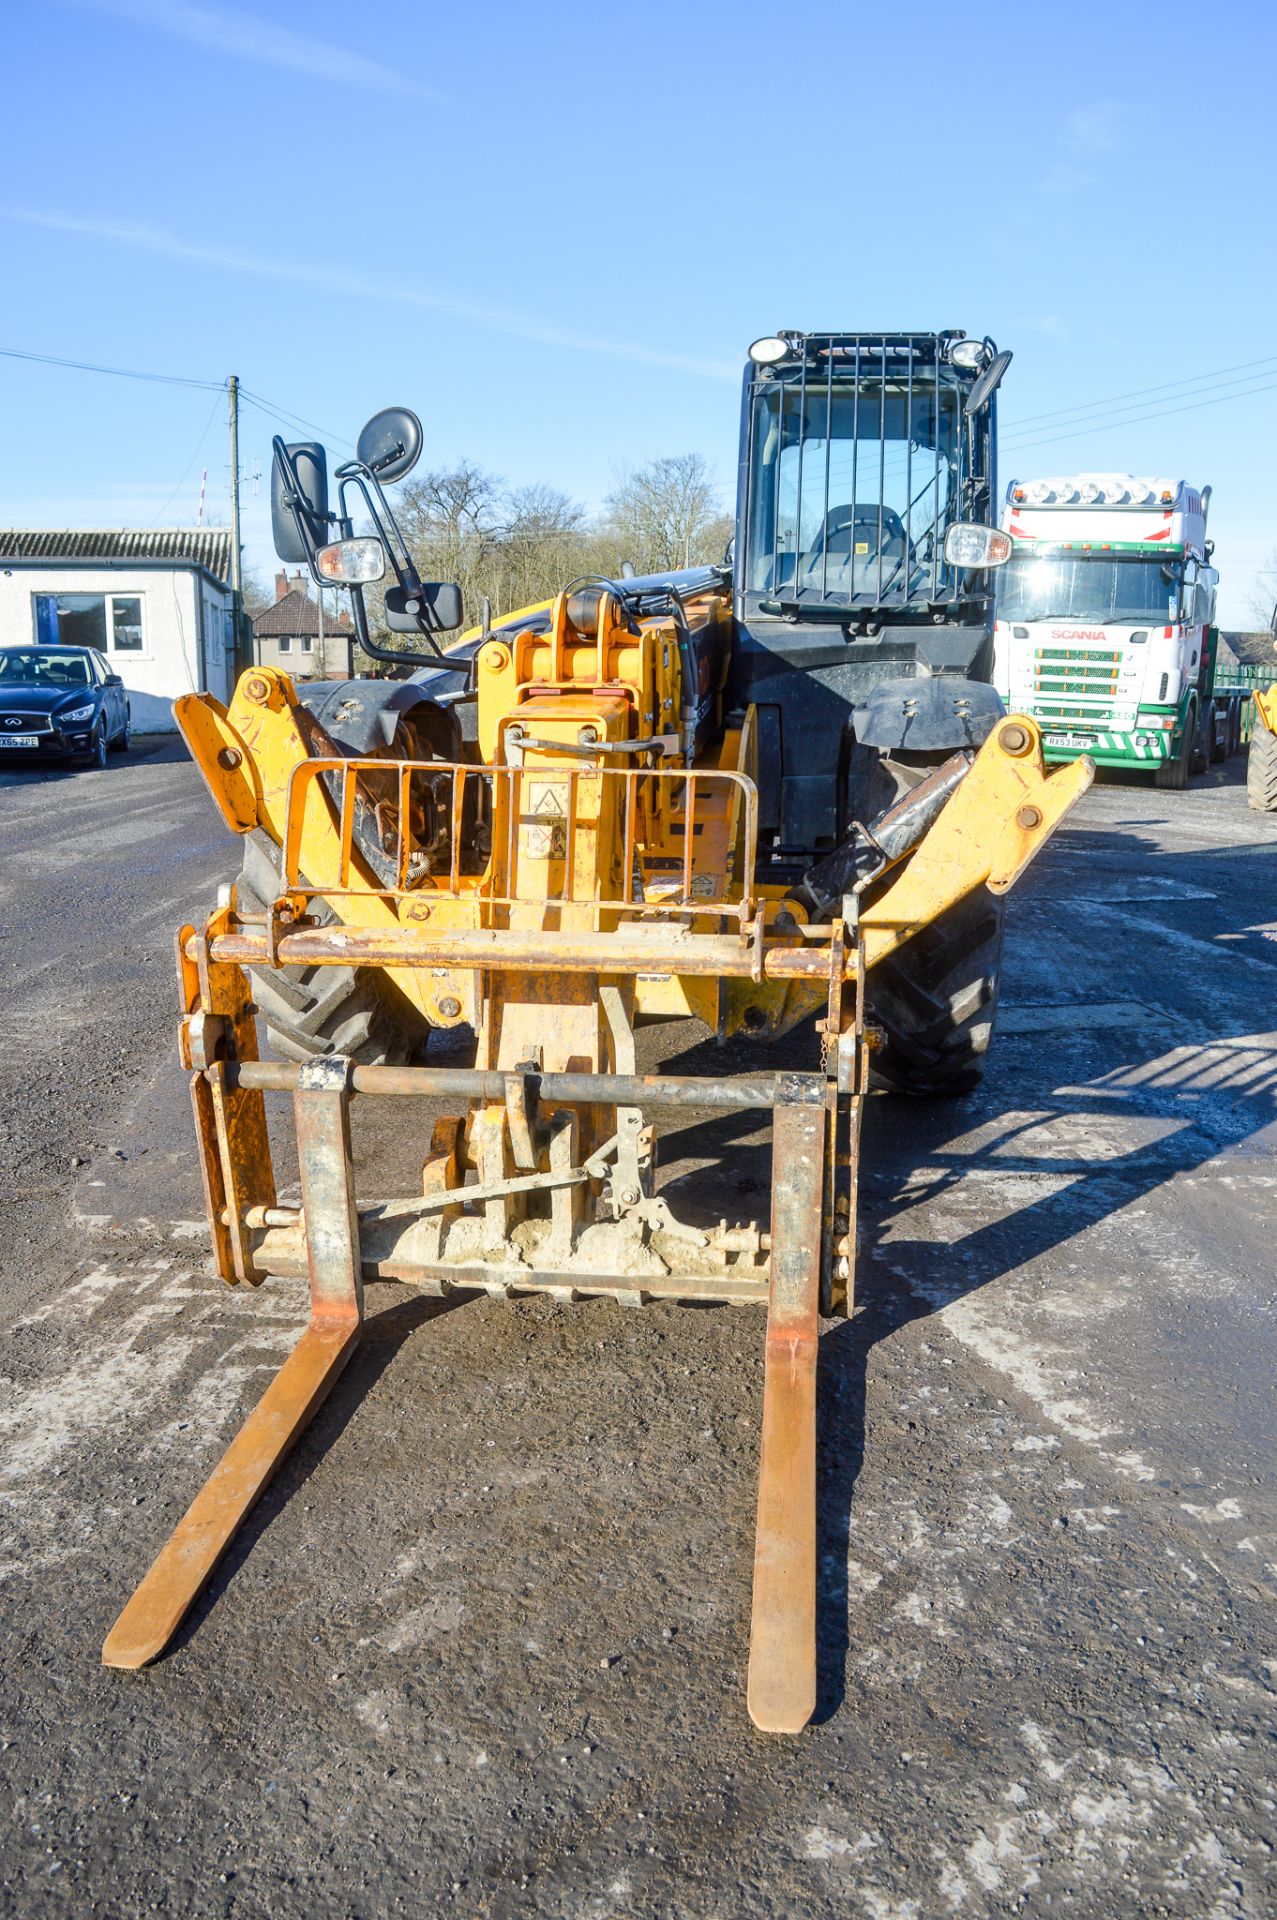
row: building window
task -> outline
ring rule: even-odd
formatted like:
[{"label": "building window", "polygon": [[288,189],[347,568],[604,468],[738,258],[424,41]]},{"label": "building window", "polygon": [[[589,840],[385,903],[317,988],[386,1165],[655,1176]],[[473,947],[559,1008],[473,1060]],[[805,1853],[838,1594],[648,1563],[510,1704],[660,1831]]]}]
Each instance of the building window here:
[{"label": "building window", "polygon": [[304,655],[313,653],[313,638],[310,636],[303,636],[300,642],[301,651]]},{"label": "building window", "polygon": [[291,637],[287,636],[280,636],[278,639],[278,651],[281,655],[291,653]]},{"label": "building window", "polygon": [[141,655],[145,649],[141,597],[130,595],[61,593],[33,595],[37,644],[92,646],[101,653]]}]

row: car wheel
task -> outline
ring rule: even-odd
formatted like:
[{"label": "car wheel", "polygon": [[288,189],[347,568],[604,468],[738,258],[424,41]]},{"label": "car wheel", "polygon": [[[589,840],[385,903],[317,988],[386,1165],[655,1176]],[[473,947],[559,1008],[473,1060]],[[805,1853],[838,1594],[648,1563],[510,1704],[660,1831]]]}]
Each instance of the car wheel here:
[{"label": "car wheel", "polygon": [[107,765],[107,754],[108,750],[105,724],[101,723],[95,730],[91,740],[87,761],[88,766],[97,770],[104,770]]},{"label": "car wheel", "polygon": [[131,714],[127,709],[122,729],[111,744],[111,750],[120,753],[128,753],[131,743]]}]

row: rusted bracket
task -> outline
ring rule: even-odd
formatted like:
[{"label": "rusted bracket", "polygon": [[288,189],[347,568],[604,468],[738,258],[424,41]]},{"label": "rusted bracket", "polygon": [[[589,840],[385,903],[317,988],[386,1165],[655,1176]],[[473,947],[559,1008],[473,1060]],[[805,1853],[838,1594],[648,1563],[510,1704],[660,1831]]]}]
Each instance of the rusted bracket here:
[{"label": "rusted bracket", "polygon": [[296,1122],[310,1288],[310,1318],[305,1332],[184,1516],[112,1628],[103,1649],[103,1663],[114,1668],[139,1669],[162,1653],[211,1575],[229,1543],[299,1434],[303,1431],[357,1344],[362,1325],[363,1301],[358,1217],[353,1186],[348,1109],[351,1062],[329,1055],[303,1064],[296,1096]]},{"label": "rusted bracket", "polygon": [[797,1733],[809,1721],[816,1699],[816,1379],[828,1105],[823,1075],[780,1075],[774,1119],[771,1263],[747,1709],[755,1725],[767,1732]]}]

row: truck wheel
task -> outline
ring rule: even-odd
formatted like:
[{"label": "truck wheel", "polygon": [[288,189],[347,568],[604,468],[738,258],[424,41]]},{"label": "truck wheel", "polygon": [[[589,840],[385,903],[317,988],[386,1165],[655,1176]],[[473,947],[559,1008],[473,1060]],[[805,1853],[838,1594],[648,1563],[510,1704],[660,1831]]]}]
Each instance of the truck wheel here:
[{"label": "truck wheel", "polygon": [[[249,969],[255,1001],[272,1052],[284,1058],[303,1060],[319,1055],[345,1053],[363,1065],[406,1064],[423,1050],[429,1030],[378,969],[319,966]],[[266,833],[256,830],[244,836],[244,854],[237,896],[242,910],[260,913],[278,894],[278,849]],[[333,918],[332,910],[317,902],[312,910],[322,925]]]},{"label": "truck wheel", "polygon": [[1228,757],[1232,758],[1239,752],[1241,744],[1241,702],[1235,699],[1230,703],[1229,714]]},{"label": "truck wheel", "polygon": [[1277,735],[1268,729],[1256,713],[1249,745],[1247,768],[1247,797],[1250,808],[1264,812],[1277,812]]},{"label": "truck wheel", "polygon": [[1208,701],[1203,709],[1199,707],[1191,738],[1191,746],[1188,770],[1191,775],[1196,776],[1206,771],[1214,758],[1213,745],[1213,714]]},{"label": "truck wheel", "polygon": [[866,1018],[881,1030],[885,1042],[871,1053],[872,1083],[886,1090],[918,1096],[956,1095],[967,1092],[978,1083],[994,1028],[1004,927],[1004,899],[983,888],[960,902],[872,970],[866,981]]},{"label": "truck wheel", "polygon": [[1204,747],[1209,765],[1219,762],[1226,757],[1227,741],[1220,741],[1219,728],[1219,713],[1217,705],[1213,702],[1207,704],[1207,719],[1204,734]]},{"label": "truck wheel", "polygon": [[1161,762],[1154,773],[1154,785],[1160,789],[1183,791],[1188,785],[1190,763],[1195,732],[1195,713],[1192,721],[1184,726],[1179,753],[1174,758]]}]

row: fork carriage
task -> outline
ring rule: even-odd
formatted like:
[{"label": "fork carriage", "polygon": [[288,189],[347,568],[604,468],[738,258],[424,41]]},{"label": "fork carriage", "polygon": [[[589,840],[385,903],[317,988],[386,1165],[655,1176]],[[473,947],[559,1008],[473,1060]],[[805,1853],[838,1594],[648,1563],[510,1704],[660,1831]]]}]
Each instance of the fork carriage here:
[{"label": "fork carriage", "polygon": [[[830,906],[757,879],[756,745],[752,709],[722,731],[711,763],[669,764],[696,751],[671,723],[669,632],[632,633],[603,596],[587,661],[566,645],[562,600],[551,635],[489,641],[476,658],[480,759],[344,757],[301,710],[287,676],[261,669],[243,676],[230,710],[191,695],[176,710],[189,745],[227,822],[241,833],[262,825],[280,847],[278,891],[261,913],[239,912],[233,889],[204,926],[178,935],[182,1063],[189,1076],[214,1263],[224,1281],[255,1287],[271,1275],[309,1278],[311,1313],[306,1331],[120,1616],[103,1649],[108,1665],[138,1668],[161,1653],[283,1455],[319,1404],[360,1339],[366,1282],[392,1281],[432,1292],[766,1305],[765,1377],[748,1703],[759,1728],[794,1733],[811,1717],[816,1687],[815,1406],[819,1319],[852,1310],[859,1129],[875,1035],[865,1019],[865,977],[872,968],[976,888],[1005,892],[1089,781],[1086,762],[1046,777],[1036,727],[1015,717],[876,823]],[[379,968],[430,1026],[474,1028],[473,1067],[365,1066],[338,1054],[296,1064],[259,1060],[252,972],[335,966]],[[770,1218],[702,1229],[679,1220],[656,1189],[655,1111],[770,1111],[774,1155]],[[823,1049],[820,1071],[713,1078],[638,1074],[634,1032],[644,1021],[699,1017],[719,1036],[780,1036],[815,1015]],[[350,1101],[407,1096],[457,1102],[423,1146],[421,1191],[371,1203],[356,1196],[350,1148]],[[271,1165],[264,1095],[293,1095],[302,1204],[280,1206]],[[636,705],[648,722],[643,738],[629,732]]]}]

